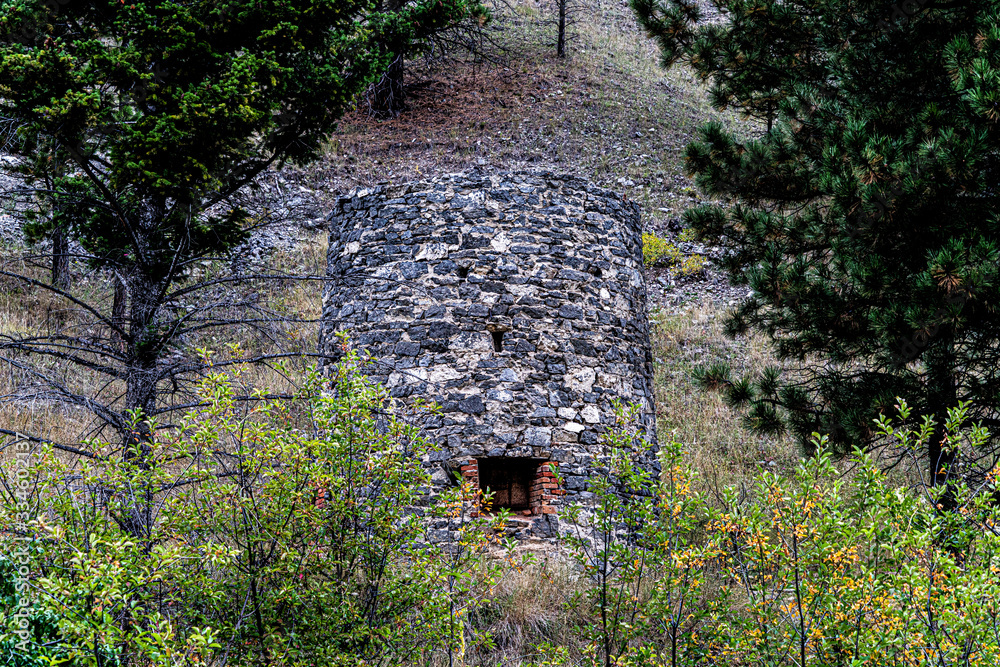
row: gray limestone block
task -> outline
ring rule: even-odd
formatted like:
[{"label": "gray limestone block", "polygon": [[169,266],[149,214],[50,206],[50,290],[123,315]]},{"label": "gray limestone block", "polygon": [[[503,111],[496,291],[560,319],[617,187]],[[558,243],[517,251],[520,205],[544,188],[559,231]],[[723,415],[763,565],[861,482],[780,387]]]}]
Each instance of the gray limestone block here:
[{"label": "gray limestone block", "polygon": [[441,448],[437,449],[433,449],[429,452],[428,459],[431,462],[439,462],[446,461],[450,456],[449,450],[444,449]]},{"label": "gray limestone block", "polygon": [[512,445],[516,442],[517,438],[517,434],[508,432],[506,433],[496,433],[495,431],[494,435],[495,439],[499,441],[502,445],[508,446]]},{"label": "gray limestone block", "polygon": [[559,522],[555,515],[550,514],[546,515],[542,515],[532,521],[531,528],[532,534],[539,537],[548,538],[553,538],[558,536],[559,532]]},{"label": "gray limestone block", "polygon": [[458,408],[463,412],[470,414],[481,414],[485,412],[485,405],[481,396],[475,395],[464,399],[458,402]]},{"label": "gray limestone block", "polygon": [[514,400],[514,396],[512,392],[508,390],[501,390],[495,389],[487,392],[486,397],[489,400],[500,401],[498,402],[507,403]]},{"label": "gray limestone block", "polygon": [[552,438],[552,429],[547,427],[528,427],[524,433],[524,442],[532,447],[547,447],[551,444]]},{"label": "gray limestone block", "polygon": [[552,449],[552,459],[561,464],[567,464],[575,461],[576,457],[572,449]]},{"label": "gray limestone block", "polygon": [[558,312],[560,317],[570,319],[575,319],[583,317],[584,313],[583,309],[579,305],[573,304],[565,304],[560,307]]}]

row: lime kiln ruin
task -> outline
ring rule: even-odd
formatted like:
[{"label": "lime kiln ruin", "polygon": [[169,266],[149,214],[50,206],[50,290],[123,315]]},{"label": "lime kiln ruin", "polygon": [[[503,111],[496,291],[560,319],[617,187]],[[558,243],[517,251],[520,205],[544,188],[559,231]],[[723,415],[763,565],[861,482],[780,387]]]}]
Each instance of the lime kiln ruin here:
[{"label": "lime kiln ruin", "polygon": [[[321,351],[336,355],[335,331],[348,331],[355,346],[368,350],[374,361],[369,371],[398,398],[434,400],[442,412],[427,423],[427,436],[442,447],[429,461],[438,485],[460,475],[494,491],[494,505],[509,508],[519,516],[524,536],[553,537],[558,529],[558,508],[585,494],[587,475],[602,459],[601,435],[614,421],[613,402],[636,402],[647,439],[655,440],[651,355],[642,260],[639,206],[578,178],[542,173],[491,175],[472,173],[357,191],[340,199],[330,218],[328,281],[324,293]],[[552,473],[556,466],[563,481],[560,486]]]}]

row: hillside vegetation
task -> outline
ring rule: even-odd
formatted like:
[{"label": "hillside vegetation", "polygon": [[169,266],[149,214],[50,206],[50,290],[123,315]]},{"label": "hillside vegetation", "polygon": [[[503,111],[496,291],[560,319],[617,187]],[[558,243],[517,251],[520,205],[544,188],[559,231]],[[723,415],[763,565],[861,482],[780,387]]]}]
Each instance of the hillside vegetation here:
[{"label": "hillside vegetation", "polygon": [[[766,327],[734,329],[730,316],[755,295],[722,267],[735,255],[722,236],[697,235],[689,212],[706,203],[718,206],[706,227],[738,215],[769,223],[798,214],[794,201],[760,213],[735,205],[724,187],[746,188],[759,172],[721,170],[714,200],[696,188],[688,172],[711,151],[685,152],[707,122],[715,137],[760,139],[771,122],[716,110],[695,71],[701,54],[664,70],[659,46],[636,22],[645,0],[572,1],[567,58],[556,57],[553,0],[493,0],[477,52],[438,52],[406,61],[407,108],[393,117],[374,116],[363,99],[353,102],[306,167],[278,162],[208,212],[222,219],[243,206],[251,234],[199,256],[163,284],[180,292],[161,309],[192,328],[144,359],[182,369],[156,386],[165,409],[158,422],[124,409],[130,376],[101,381],[95,358],[124,359],[126,338],[89,318],[91,302],[110,312],[121,298],[122,277],[93,257],[69,263],[73,300],[49,289],[51,241],[25,246],[20,233],[23,199],[0,217],[0,344],[0,466],[0,662],[18,667],[370,666],[399,667],[986,667],[1000,663],[1000,510],[995,447],[967,402],[932,421],[895,397],[867,427],[877,450],[832,451],[833,437],[817,432],[804,443],[763,422],[781,369],[798,382],[796,362],[849,372],[855,360],[782,350]],[[364,352],[341,340],[342,357],[315,366],[328,240],[325,217],[339,198],[357,189],[473,169],[487,173],[533,170],[577,175],[641,204],[660,469],[628,406],[620,406],[579,506],[567,510],[559,545],[514,541],[510,515],[460,473],[436,496],[426,460],[437,460],[421,426],[442,418],[434,406],[398,402],[366,374]],[[952,451],[960,474],[940,485],[926,451]],[[775,233],[763,222],[752,228],[761,247],[789,239],[809,244],[816,236]],[[770,296],[796,314],[823,311],[820,290],[811,309],[777,289]],[[967,294],[951,264],[927,288]],[[804,262],[795,273],[760,275],[779,285],[823,273]],[[105,402],[128,418],[124,424],[103,423],[91,403]],[[1000,51],[1000,28],[962,48]],[[37,334],[60,352],[27,364]],[[204,309],[185,290],[194,282],[209,286]],[[847,309],[830,317],[850,331],[860,318]],[[228,30],[226,11],[192,0]],[[764,10],[754,3],[738,3],[747,21]],[[855,170],[874,187],[890,177]],[[797,127],[781,137],[808,144]],[[241,0],[250,15],[268,3]],[[975,341],[992,355],[996,337]],[[14,194],[21,184],[12,177],[0,184]],[[730,144],[736,164],[752,158]],[[826,300],[849,291],[833,284]],[[100,353],[75,348],[95,340]]]}]

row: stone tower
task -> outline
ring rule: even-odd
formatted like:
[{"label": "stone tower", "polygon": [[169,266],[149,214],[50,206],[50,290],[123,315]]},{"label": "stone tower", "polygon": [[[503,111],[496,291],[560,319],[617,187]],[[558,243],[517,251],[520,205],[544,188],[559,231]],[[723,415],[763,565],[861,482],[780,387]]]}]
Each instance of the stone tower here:
[{"label": "stone tower", "polygon": [[[494,504],[514,510],[527,534],[549,537],[558,529],[558,508],[585,490],[588,471],[602,459],[601,435],[614,421],[613,400],[639,404],[642,430],[655,442],[651,355],[642,260],[639,206],[581,179],[544,173],[489,175],[473,173],[358,191],[340,200],[331,215],[327,286],[324,293],[321,350],[334,356],[334,332],[348,330],[355,345],[368,350],[375,361],[371,371],[398,398],[419,397],[439,403],[443,414],[427,423],[427,435],[442,447],[432,462],[436,483],[448,484],[449,473],[462,475],[495,492]],[[560,489],[551,473],[557,465],[564,482]]]}]

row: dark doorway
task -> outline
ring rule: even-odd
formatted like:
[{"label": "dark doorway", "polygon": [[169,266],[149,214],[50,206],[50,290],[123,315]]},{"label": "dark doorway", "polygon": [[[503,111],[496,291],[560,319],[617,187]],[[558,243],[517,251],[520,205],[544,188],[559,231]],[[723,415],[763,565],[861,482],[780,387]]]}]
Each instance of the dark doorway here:
[{"label": "dark doorway", "polygon": [[531,509],[531,491],[537,475],[539,463],[537,458],[478,458],[479,485],[481,489],[490,491],[494,493],[491,506],[493,510],[504,509],[518,511]]},{"label": "dark doorway", "polygon": [[495,352],[501,352],[503,343],[503,331],[492,331],[491,334],[493,346]]}]

